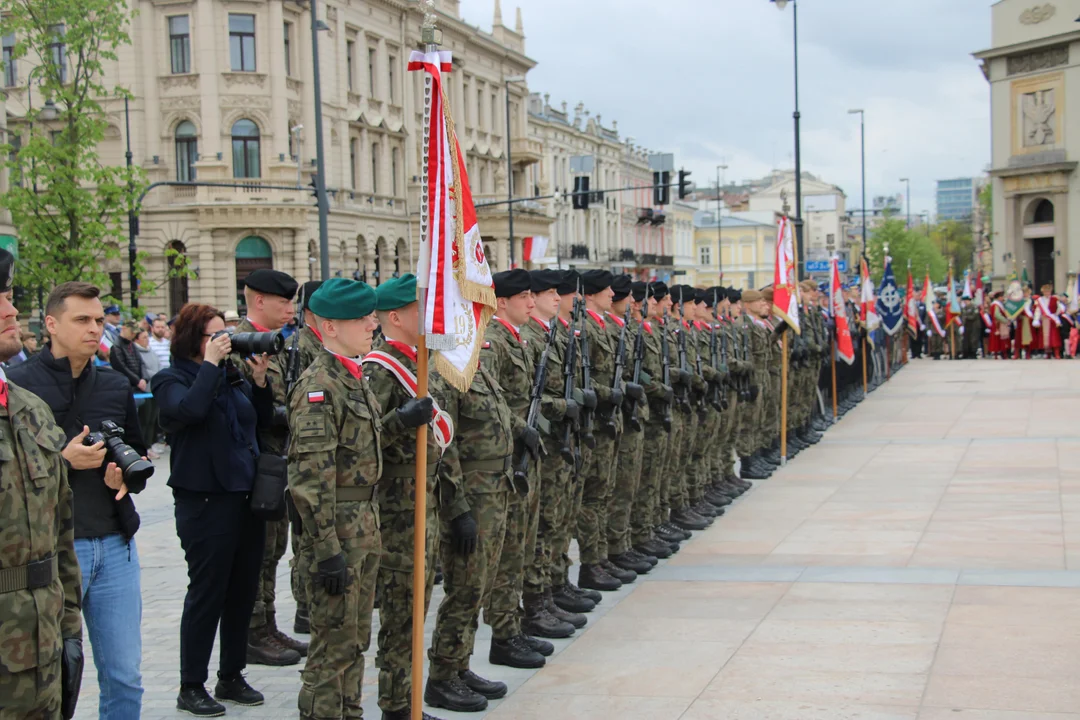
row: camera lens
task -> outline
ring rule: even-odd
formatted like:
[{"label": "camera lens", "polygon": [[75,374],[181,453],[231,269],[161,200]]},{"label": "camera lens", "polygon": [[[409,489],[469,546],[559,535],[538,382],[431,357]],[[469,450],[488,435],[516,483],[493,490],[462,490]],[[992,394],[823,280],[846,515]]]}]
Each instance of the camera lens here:
[{"label": "camera lens", "polygon": [[240,332],[231,334],[231,342],[233,351],[243,355],[269,354],[274,355],[281,353],[285,345],[285,340],[280,332]]},{"label": "camera lens", "polygon": [[104,440],[107,450],[107,459],[116,463],[122,472],[126,484],[144,484],[154,473],[155,469],[152,463],[143,459],[136,451],[117,437],[110,437]]}]

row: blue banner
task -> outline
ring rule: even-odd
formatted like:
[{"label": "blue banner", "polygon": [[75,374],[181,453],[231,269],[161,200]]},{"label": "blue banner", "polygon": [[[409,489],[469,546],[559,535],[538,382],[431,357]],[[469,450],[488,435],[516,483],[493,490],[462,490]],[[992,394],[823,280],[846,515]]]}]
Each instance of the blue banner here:
[{"label": "blue banner", "polygon": [[903,327],[903,302],[897,285],[890,258],[886,258],[886,263],[881,284],[878,290],[878,296],[876,304],[876,310],[881,319],[881,326],[889,335],[893,335]]}]

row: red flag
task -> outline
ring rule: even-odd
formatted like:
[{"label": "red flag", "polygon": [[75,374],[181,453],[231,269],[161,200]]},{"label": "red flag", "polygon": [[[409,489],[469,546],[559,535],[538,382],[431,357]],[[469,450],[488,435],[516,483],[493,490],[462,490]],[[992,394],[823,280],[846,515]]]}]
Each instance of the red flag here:
[{"label": "red flag", "polygon": [[794,248],[790,224],[786,216],[780,216],[778,223],[778,231],[775,254],[773,290],[774,294],[772,312],[782,318],[798,335],[800,332],[799,303],[795,263]]},{"label": "red flag", "polygon": [[839,356],[849,365],[854,362],[854,349],[847,318],[842,286],[838,266],[838,258],[834,255],[831,260],[830,287],[830,312],[834,318],[836,337],[836,349]]},{"label": "red flag", "polygon": [[908,330],[913,336],[917,334],[919,325],[918,310],[918,300],[915,295],[913,276],[909,268],[909,274],[905,297],[905,308],[904,315]]}]

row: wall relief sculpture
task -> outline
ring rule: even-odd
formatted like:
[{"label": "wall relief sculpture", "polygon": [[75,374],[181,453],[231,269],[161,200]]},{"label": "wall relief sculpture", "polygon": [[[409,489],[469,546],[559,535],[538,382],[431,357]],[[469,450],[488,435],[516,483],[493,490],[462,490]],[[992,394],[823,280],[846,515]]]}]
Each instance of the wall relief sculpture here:
[{"label": "wall relief sculpture", "polygon": [[1049,88],[1023,94],[1021,98],[1023,119],[1023,143],[1025,147],[1051,145],[1055,144],[1055,92],[1053,88]]},{"label": "wall relief sculpture", "polygon": [[1069,64],[1069,49],[1067,44],[1007,57],[1007,74],[1011,76],[1017,74],[1038,71]]},{"label": "wall relief sculpture", "polygon": [[1056,10],[1055,6],[1051,3],[1046,3],[1042,5],[1037,5],[1026,10],[1021,13],[1019,20],[1022,24],[1029,25],[1037,24],[1049,19],[1055,14]]}]

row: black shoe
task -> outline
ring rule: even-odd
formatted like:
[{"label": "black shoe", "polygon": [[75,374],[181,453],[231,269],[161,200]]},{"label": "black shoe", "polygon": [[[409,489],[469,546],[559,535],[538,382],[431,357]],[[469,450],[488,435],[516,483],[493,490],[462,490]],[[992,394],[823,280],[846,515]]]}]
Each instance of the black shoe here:
[{"label": "black shoe", "polygon": [[[534,669],[543,667],[546,663],[544,656],[530,648],[520,635],[506,640],[500,640],[492,639],[489,652],[489,663],[524,669]],[[429,705],[435,705],[429,701],[425,700]],[[456,709],[448,707],[446,709]]]},{"label": "black shoe", "polygon": [[671,521],[678,527],[690,530],[703,530],[707,528],[708,524],[704,519],[691,512],[688,509],[684,508],[677,511],[672,512]]},{"label": "black shoe", "polygon": [[715,505],[705,500],[703,500],[692,508],[693,511],[709,519],[713,519],[718,518],[724,515],[725,511],[724,507]]},{"label": "black shoe", "polygon": [[522,633],[520,637],[527,647],[545,657],[550,657],[554,652],[554,645],[547,641]]},{"label": "black shoe", "polygon": [[567,580],[566,586],[571,592],[591,600],[596,604],[600,604],[604,596],[599,592],[593,589],[588,589],[582,588]]},{"label": "black shoe", "polygon": [[[726,507],[732,503],[732,496],[720,489],[716,488],[712,488],[704,493],[704,499],[710,504],[716,507],[721,508]],[[731,494],[735,494],[736,490],[730,490]]]},{"label": "black shoe", "polygon": [[272,666],[286,666],[298,664],[302,659],[298,651],[283,646],[270,634],[268,626],[249,631],[248,644],[246,656],[248,664],[258,664]]},{"label": "black shoe", "polygon": [[522,623],[523,630],[530,635],[543,638],[563,639],[572,636],[576,628],[571,624],[558,619],[548,612],[545,606],[545,597],[541,594],[525,594],[523,598],[524,616]]},{"label": "black shoe", "polygon": [[678,542],[685,539],[681,533],[675,533],[666,527],[662,525],[654,528],[654,533],[660,541],[667,543]]},{"label": "black shoe", "polygon": [[433,583],[435,585],[442,585],[444,577],[441,566],[436,568]]},{"label": "black shoe", "polygon": [[637,578],[637,572],[623,568],[617,566],[606,558],[600,562],[600,567],[611,576],[617,579],[624,584],[628,584],[634,582]]},{"label": "black shoe", "polygon": [[589,612],[596,608],[596,604],[588,598],[572,592],[565,584],[552,589],[552,597],[555,604],[559,607],[569,612],[580,613]]},{"label": "black shoe", "polygon": [[242,674],[238,674],[229,678],[219,676],[214,692],[214,697],[219,700],[227,701],[242,706],[261,706],[264,702],[263,694],[253,689],[246,681]]},{"label": "black shoe", "polygon": [[653,557],[659,559],[665,559],[672,556],[673,553],[668,544],[658,539],[650,539],[645,542],[634,547],[636,551],[648,557]]},{"label": "black shoe", "polygon": [[569,612],[561,608],[554,602],[552,593],[549,589],[545,594],[545,608],[547,612],[557,620],[570,624],[576,629],[582,629],[587,623],[587,619],[584,614],[573,612]]},{"label": "black shoe", "polygon": [[616,567],[623,570],[639,574],[644,574],[648,572],[652,569],[652,565],[644,560],[637,561],[626,553],[622,553],[614,556],[609,556],[608,560]]},{"label": "black shoe", "polygon": [[468,687],[460,677],[454,677],[448,680],[436,680],[429,678],[426,684],[424,694],[424,703],[430,706],[442,708],[457,712],[479,712],[487,709],[488,703],[487,698]]},{"label": "black shoe", "polygon": [[636,560],[640,559],[655,567],[658,563],[658,557],[651,554],[638,551],[637,549],[632,548],[627,551],[627,554]]},{"label": "black shoe", "polygon": [[507,693],[508,689],[505,683],[484,679],[469,669],[459,674],[465,685],[475,692],[490,700],[503,698]]},{"label": "black shoe", "polygon": [[309,609],[305,607],[302,608],[298,606],[294,618],[294,633],[301,634],[310,634],[310,630]]},{"label": "black shoe", "polygon": [[677,526],[669,520],[661,526],[670,534],[674,534],[676,541],[685,541],[690,539],[692,535],[689,531]]},{"label": "black shoe", "polygon": [[[403,709],[395,711],[389,711],[383,710],[381,716],[382,720],[411,720],[411,708],[407,707]],[[422,711],[421,716],[422,720],[440,720],[442,719]]]},{"label": "black shoe", "polygon": [[226,711],[225,706],[213,700],[202,685],[190,687],[181,687],[177,700],[177,710],[199,717],[216,717],[225,715]]},{"label": "black shoe", "polygon": [[600,565],[581,565],[579,568],[579,583],[582,587],[602,591],[614,591],[619,589],[622,585],[622,581],[611,575]]},{"label": "black shoe", "polygon": [[740,474],[743,479],[758,480],[766,479],[768,475],[759,465],[755,463],[755,458],[745,457],[741,459],[741,469]]}]

